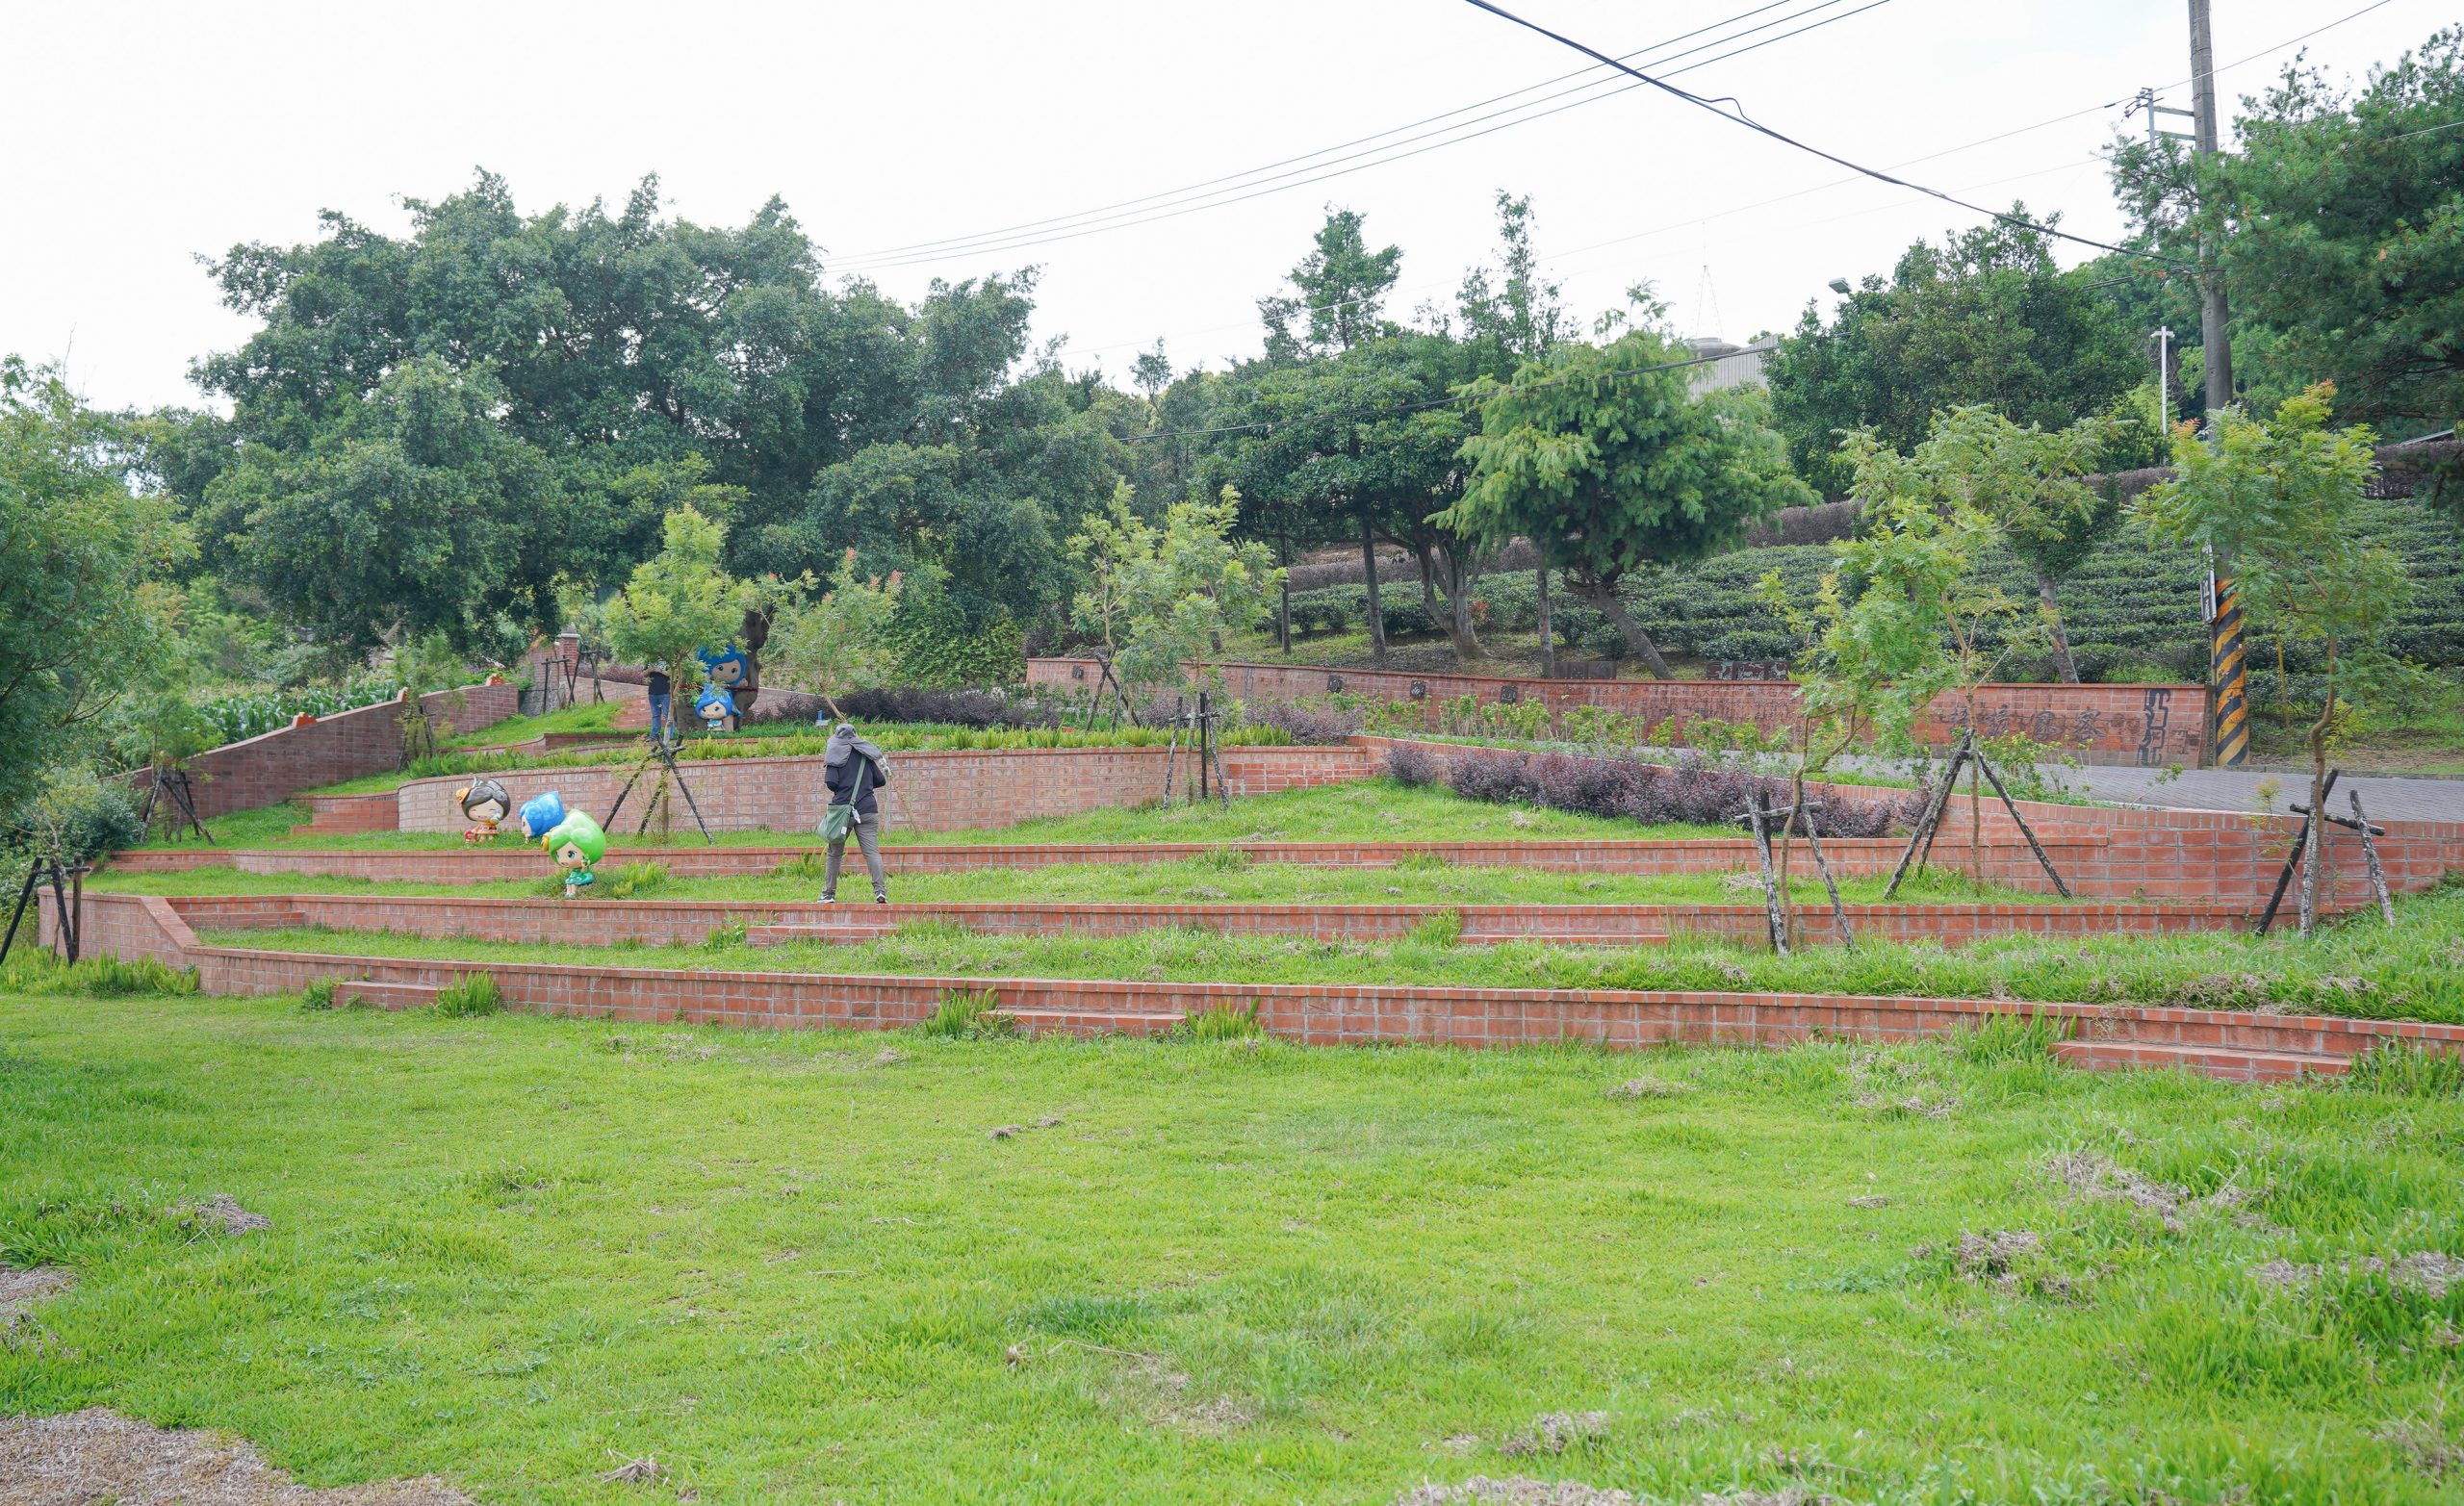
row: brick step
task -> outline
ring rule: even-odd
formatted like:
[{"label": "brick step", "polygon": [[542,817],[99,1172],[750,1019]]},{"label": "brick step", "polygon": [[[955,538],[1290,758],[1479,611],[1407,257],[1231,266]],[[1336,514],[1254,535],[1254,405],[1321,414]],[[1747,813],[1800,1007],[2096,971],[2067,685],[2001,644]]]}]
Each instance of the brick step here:
[{"label": "brick step", "polygon": [[1114,1034],[1146,1036],[1168,1033],[1182,1024],[1184,1016],[1178,1012],[1099,1008],[1078,1009],[1001,1007],[996,1013],[1014,1024],[1022,1034],[1033,1035],[1051,1034],[1080,1036]]},{"label": "brick step", "polygon": [[2194,1046],[2142,1042],[2136,1041],[2065,1041],[2055,1047],[2057,1057],[2071,1065],[2092,1070],[2174,1067],[2227,1081],[2249,1082],[2281,1082],[2318,1074],[2341,1074],[2348,1068],[2349,1058],[2325,1054],[2260,1051],[2225,1046]]},{"label": "brick step", "polygon": [[357,1003],[393,1010],[424,1008],[433,1004],[440,990],[436,985],[360,980],[345,980],[336,984],[333,1000],[338,1008]]}]

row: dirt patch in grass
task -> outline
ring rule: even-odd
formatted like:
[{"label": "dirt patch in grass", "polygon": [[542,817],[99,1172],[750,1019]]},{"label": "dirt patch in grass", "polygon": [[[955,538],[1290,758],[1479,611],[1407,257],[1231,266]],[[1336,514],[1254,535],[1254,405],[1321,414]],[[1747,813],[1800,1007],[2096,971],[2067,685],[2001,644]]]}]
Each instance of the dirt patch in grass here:
[{"label": "dirt patch in grass", "polygon": [[76,1283],[74,1272],[59,1266],[38,1266],[26,1269],[0,1267],[0,1330],[12,1326],[26,1314],[32,1304],[66,1289]]},{"label": "dirt patch in grass", "polygon": [[1141,1356],[1132,1377],[1146,1398],[1145,1412],[1157,1422],[1184,1432],[1218,1436],[1245,1427],[1257,1420],[1257,1410],[1251,1402],[1232,1395],[1193,1393],[1191,1377],[1163,1356]]},{"label": "dirt patch in grass", "polygon": [[2049,1174],[2072,1195],[2088,1201],[2120,1201],[2157,1216],[2169,1232],[2181,1233],[2187,1216],[2228,1210],[2248,1201],[2246,1190],[2229,1184],[2203,1197],[2194,1196],[2185,1187],[2156,1181],[2120,1165],[2092,1150],[2082,1149],[2056,1155],[2046,1163]]},{"label": "dirt patch in grass", "polygon": [[2425,1421],[2411,1419],[2389,1425],[2373,1436],[2395,1451],[2410,1468],[2430,1478],[2443,1480],[2464,1469],[2464,1447],[2448,1438],[2442,1430]]},{"label": "dirt patch in grass", "polygon": [[1653,1076],[1646,1076],[1629,1080],[1606,1089],[1605,1096],[1613,1100],[1633,1100],[1680,1096],[1693,1091],[1690,1084],[1671,1081]]},{"label": "dirt patch in grass", "polygon": [[1544,1481],[1523,1477],[1496,1478],[1476,1476],[1457,1484],[1425,1484],[1396,1497],[1393,1506],[1637,1506],[1637,1497],[1624,1491],[1599,1488],[1576,1481]]},{"label": "dirt patch in grass", "polygon": [[1501,1446],[1501,1451],[1510,1456],[1558,1455],[1573,1447],[1585,1445],[1599,1439],[1605,1431],[1606,1416],[1604,1412],[1593,1411],[1581,1413],[1549,1413],[1536,1417],[1526,1430],[1506,1440]]},{"label": "dirt patch in grass", "polygon": [[2451,1287],[2464,1282],[2464,1259],[2430,1250],[2399,1257],[2392,1261],[2378,1257],[2364,1257],[2331,1265],[2273,1260],[2253,1268],[2252,1275],[2265,1286],[2303,1289],[2315,1284],[2330,1271],[2348,1275],[2378,1276],[2397,1289],[2419,1292],[2434,1299],[2442,1298]]},{"label": "dirt patch in grass", "polygon": [[1981,1234],[1962,1233],[1955,1253],[1955,1264],[1962,1274],[1976,1280],[1991,1279],[2007,1286],[2015,1283],[2015,1266],[2021,1261],[2042,1249],[2042,1237],[2031,1231],[2019,1230]]},{"label": "dirt patch in grass", "polygon": [[0,1418],[0,1481],[7,1481],[14,1506],[87,1506],[99,1501],[122,1506],[474,1506],[471,1497],[432,1477],[327,1489],[303,1488],[268,1465],[247,1442],[202,1430],[164,1430],[101,1408],[58,1417]]},{"label": "dirt patch in grass", "polygon": [[266,1216],[247,1210],[226,1193],[218,1193],[190,1205],[183,1212],[182,1223],[200,1232],[236,1236],[271,1229],[271,1220]]}]

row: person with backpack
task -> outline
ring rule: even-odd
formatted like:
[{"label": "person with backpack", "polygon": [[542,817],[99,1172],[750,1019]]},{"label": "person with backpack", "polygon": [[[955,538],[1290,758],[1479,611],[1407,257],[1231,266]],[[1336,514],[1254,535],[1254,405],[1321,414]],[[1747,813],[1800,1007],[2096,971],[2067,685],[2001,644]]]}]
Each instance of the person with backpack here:
[{"label": "person with backpack", "polygon": [[850,723],[841,722],[834,727],[825,752],[825,784],[831,798],[819,830],[828,841],[821,903],[834,902],[838,874],[849,834],[854,834],[871,880],[875,903],[887,903],[885,871],[878,842],[879,811],[875,791],[888,782],[886,757],[875,744],[860,736]]}]

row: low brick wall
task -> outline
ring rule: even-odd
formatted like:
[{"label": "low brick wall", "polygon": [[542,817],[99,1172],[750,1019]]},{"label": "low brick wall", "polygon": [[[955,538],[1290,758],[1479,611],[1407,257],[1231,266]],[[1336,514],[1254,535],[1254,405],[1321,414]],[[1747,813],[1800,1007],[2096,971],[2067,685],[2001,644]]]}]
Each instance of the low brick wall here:
[{"label": "low brick wall", "polygon": [[[1796,713],[1796,689],[1791,683],[1630,679],[1572,681],[1226,662],[1218,666],[1229,695],[1247,702],[1289,702],[1345,692],[1396,702],[1420,701],[1429,708],[1432,727],[1439,703],[1467,696],[1481,702],[1543,702],[1555,711],[1591,705],[1657,723],[1705,719],[1750,724],[1766,732],[1785,727]],[[2198,766],[2208,757],[2205,693],[2196,685],[2092,684],[1993,684],[1982,688],[1978,697],[1978,727],[1989,738],[2022,733],[2088,763]],[[1086,688],[1099,682],[1094,660],[1040,657],[1027,661],[1028,684]],[[1965,706],[1947,696],[1936,702],[1917,727],[1918,735],[1937,748],[1956,743]]]},{"label": "low brick wall", "polygon": [[[1294,935],[1331,941],[1396,941],[1432,919],[1459,917],[1461,942],[1478,944],[1532,939],[1570,944],[1654,945],[1679,938],[1720,939],[1760,948],[1768,943],[1762,904],[1693,905],[1530,906],[957,903],[893,905],[644,900],[626,901],[295,894],[276,896],[173,897],[172,912],[197,930],[273,929],[306,926],[525,944],[698,943],[717,928],[739,925],[771,933],[759,939],[866,940],[911,921],[937,921],[990,933],[1121,936],[1168,926],[1236,935]],[[1869,941],[1931,941],[1950,947],[2000,935],[2078,936],[2139,935],[2242,929],[2249,919],[2246,906],[2222,904],[1996,906],[1865,905],[1848,906],[1857,936]],[[1809,906],[1795,917],[1794,939],[1808,946],[1836,941],[1829,910]]]},{"label": "low brick wall", "polygon": [[[1231,848],[1254,862],[1378,869],[1408,860],[1584,873],[1657,875],[1736,871],[1757,863],[1751,839],[1735,838],[1421,842],[1304,842],[1058,844],[886,844],[885,868],[896,874],[1100,863],[1178,862]],[[123,872],[169,872],[220,864],[249,873],[441,882],[541,879],[551,872],[535,846],[502,839],[482,847],[419,850],[340,849],[149,850],[117,854],[111,865]],[[657,860],[677,879],[768,874],[785,861],[820,854],[819,846],[706,846],[690,837],[691,846],[611,846],[606,865]],[[1901,838],[1826,841],[1825,855],[1839,875],[1887,873],[1905,845]],[[2044,882],[2033,857],[2017,840],[1996,838],[1983,846],[1987,874],[2016,886]],[[2105,842],[2097,836],[2048,840],[2047,851],[2066,869],[2099,857]]]},{"label": "low brick wall", "polygon": [[[408,959],[204,946],[159,897],[90,894],[88,928],[96,949],[194,966],[211,994],[295,992],[321,977],[436,987],[475,973],[491,974],[508,1006],[529,1011],[663,1023],[777,1028],[906,1028],[927,1017],[949,991],[985,990],[1026,1028],[1150,1030],[1209,1008],[1253,1008],[1269,1033],[1311,1045],[1411,1043],[1474,1047],[1577,1041],[1620,1048],[1683,1043],[1780,1046],[1823,1036],[1883,1041],[1917,1040],[1969,1028],[1990,1015],[2028,1015],[2071,1021],[2076,1035],[2060,1050],[2086,1065],[2169,1064],[2246,1081],[2332,1070],[2383,1039],[2406,1039],[2449,1051],[2464,1050],[2464,1027],[2224,1011],[1980,1000],[1706,992],[1215,983],[862,976]],[[47,894],[41,923],[46,939],[55,928]]]},{"label": "low brick wall", "polygon": [[[891,783],[879,791],[888,823],[894,830],[941,830],[1005,827],[1028,819],[1156,803],[1163,793],[1167,750],[1160,747],[1059,750],[921,751],[890,753]],[[714,830],[812,830],[828,803],[820,754],[792,757],[679,760],[700,812]],[[1377,770],[1373,758],[1361,747],[1236,747],[1222,750],[1223,772],[1236,798],[1369,778]],[[636,765],[612,764],[521,771],[500,775],[517,806],[544,790],[557,790],[567,805],[604,819]],[[468,824],[452,797],[468,775],[411,780],[398,791],[398,829],[412,831],[458,831]],[[616,831],[630,833],[646,806],[657,770],[654,764],[627,799]],[[673,831],[693,832],[693,818],[680,793],[670,796]]]},{"label": "low brick wall", "polygon": [[[300,791],[399,769],[403,766],[401,719],[406,703],[397,700],[324,717],[303,726],[289,727],[200,753],[187,761],[199,814],[210,823],[216,816],[289,801]],[[421,699],[426,712],[465,729],[488,726],[516,714],[519,687],[506,683],[433,693]],[[141,794],[151,782],[151,770],[132,775],[132,787]]]}]

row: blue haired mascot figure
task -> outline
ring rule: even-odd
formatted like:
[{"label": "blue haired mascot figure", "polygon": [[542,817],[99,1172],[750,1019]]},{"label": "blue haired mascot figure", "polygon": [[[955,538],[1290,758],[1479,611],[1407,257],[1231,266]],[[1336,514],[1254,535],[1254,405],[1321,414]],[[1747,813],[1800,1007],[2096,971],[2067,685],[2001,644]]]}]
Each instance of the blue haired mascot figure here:
[{"label": "blue haired mascot figure", "polygon": [[735,728],[741,725],[733,692],[752,677],[752,666],[749,657],[741,649],[731,646],[722,651],[701,651],[697,656],[705,667],[707,682],[696,702],[696,708],[710,731]]},{"label": "blue haired mascot figure", "polygon": [[542,840],[566,819],[566,812],[559,792],[551,790],[521,805],[518,816],[523,835],[526,840]]},{"label": "blue haired mascot figure", "polygon": [[592,867],[606,855],[606,837],[596,822],[584,812],[572,812],[542,839],[542,844],[564,874],[564,894],[567,899],[575,898],[582,888],[596,882]]}]

